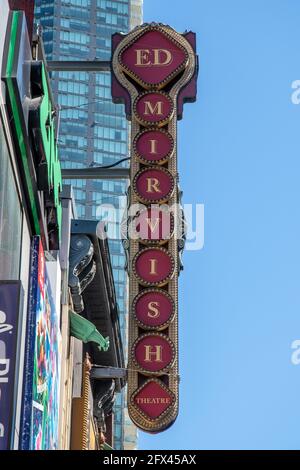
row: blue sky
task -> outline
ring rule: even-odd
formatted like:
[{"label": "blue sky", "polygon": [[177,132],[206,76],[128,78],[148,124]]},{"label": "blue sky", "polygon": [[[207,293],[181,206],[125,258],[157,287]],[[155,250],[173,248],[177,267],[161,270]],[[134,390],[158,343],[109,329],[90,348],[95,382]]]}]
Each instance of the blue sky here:
[{"label": "blue sky", "polygon": [[296,0],[163,0],[144,0],[144,20],[167,23],[180,32],[189,29],[196,32],[200,66],[197,103],[185,105],[184,118],[179,124],[179,166],[184,202],[205,204],[205,245],[203,250],[186,252],[184,258],[185,269],[180,278],[180,414],[175,424],[168,431],[154,436],[139,432],[139,449],[300,449],[300,367],[291,363],[291,342],[300,338],[300,107],[291,103],[291,83],[300,78],[300,2]]}]

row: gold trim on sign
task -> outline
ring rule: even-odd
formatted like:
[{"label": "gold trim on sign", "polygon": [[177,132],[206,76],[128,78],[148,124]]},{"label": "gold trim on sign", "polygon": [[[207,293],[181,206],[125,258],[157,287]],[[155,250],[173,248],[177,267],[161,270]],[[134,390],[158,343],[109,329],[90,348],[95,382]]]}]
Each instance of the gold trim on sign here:
[{"label": "gold trim on sign", "polygon": [[[165,28],[158,25],[150,25],[146,30],[144,29],[124,46],[118,54],[118,58],[120,66],[125,73],[126,73],[144,88],[149,89],[151,88],[159,90],[168,84],[172,79],[186,68],[188,64],[189,60],[189,55],[185,47],[182,46],[172,35],[167,32]],[[133,44],[141,37],[145,34],[152,31],[156,31],[160,33],[170,40],[174,44],[183,51],[185,55],[185,59],[181,66],[179,66],[165,78],[165,79],[154,85],[142,79],[126,65],[122,62],[122,54]]]},{"label": "gold trim on sign", "polygon": [[[174,235],[175,225],[173,212],[169,211],[164,205],[160,206],[158,203],[157,208],[155,205],[154,209],[156,209],[161,212],[165,212],[169,214],[170,216],[170,228],[169,237],[165,239],[144,239],[140,237],[138,239],[140,243],[147,246],[149,245],[158,246],[166,244],[173,236]],[[152,209],[152,205],[147,207],[139,211],[134,217],[134,221],[133,221],[135,232],[138,233],[136,229],[136,223],[137,219],[141,216],[142,213],[147,212]]]},{"label": "gold trim on sign", "polygon": [[[163,167],[159,166],[149,166],[138,171],[135,175],[132,181],[132,188],[136,196],[139,201],[149,205],[150,204],[161,204],[167,202],[172,196],[174,192],[176,186],[174,177],[173,176],[170,172],[170,171]],[[164,196],[160,199],[147,199],[140,195],[137,189],[137,179],[144,173],[151,170],[155,170],[159,171],[168,175],[172,184],[169,192]]]},{"label": "gold trim on sign", "polygon": [[[132,314],[136,321],[139,326],[140,327],[145,330],[156,331],[162,331],[167,328],[173,321],[175,317],[176,313],[176,308],[174,300],[168,292],[162,289],[156,288],[148,288],[150,289],[145,289],[140,292],[134,299],[132,305]],[[169,319],[165,322],[160,325],[156,326],[150,326],[145,324],[138,319],[136,312],[136,307],[137,303],[144,295],[149,293],[157,293],[165,295],[172,304],[172,311]]]},{"label": "gold trim on sign", "polygon": [[[151,421],[154,424],[159,423],[163,417],[167,415],[169,412],[170,408],[174,405],[176,401],[176,397],[175,395],[162,381],[155,377],[151,378],[149,378],[146,382],[133,393],[131,397],[131,404],[137,411],[139,413],[147,420]],[[156,383],[165,391],[170,394],[171,400],[171,404],[156,418],[151,418],[136,405],[134,401],[135,397],[151,382],[155,382]]]},{"label": "gold trim on sign", "polygon": [[[159,129],[156,127],[150,127],[152,128],[147,128],[138,133],[134,139],[133,144],[133,148],[135,156],[141,163],[148,166],[155,165],[161,165],[165,163],[173,156],[175,148],[175,143],[173,138],[169,132],[164,129]],[[155,131],[165,135],[170,139],[171,145],[171,149],[164,157],[159,160],[148,160],[141,156],[138,151],[137,148],[137,142],[141,136],[150,132]]]},{"label": "gold trim on sign", "polygon": [[[162,247],[152,246],[154,247],[147,247],[137,251],[132,262],[132,270],[136,278],[141,285],[145,287],[161,287],[165,285],[174,277],[175,271],[175,262],[173,254],[168,250]],[[171,263],[171,270],[169,275],[160,281],[154,282],[148,282],[141,278],[138,274],[136,270],[136,266],[135,265],[138,258],[140,256],[144,253],[151,250],[161,251],[163,252],[169,256]]]},{"label": "gold trim on sign", "polygon": [[[168,427],[176,418],[178,414],[178,323],[178,281],[176,275],[169,282],[167,286],[169,294],[173,297],[176,308],[176,314],[174,320],[169,327],[168,333],[176,348],[177,352],[173,368],[173,373],[168,376],[168,387],[174,394],[176,398],[174,405],[169,408],[167,414],[161,417],[154,423],[149,419],[142,415],[131,403],[131,397],[139,387],[138,379],[140,375],[133,370],[133,361],[129,356],[128,387],[128,410],[131,419],[139,428],[149,432],[157,432]],[[179,91],[193,78],[196,63],[194,50],[190,44],[185,38],[170,27],[163,25],[158,25],[165,33],[169,34],[185,48],[189,57],[187,66],[184,70],[181,77],[172,87],[169,94],[173,101],[174,105],[174,115],[166,128],[176,143],[177,129],[177,98]],[[131,97],[131,107],[139,92],[136,87],[124,72],[118,61],[118,55],[122,49],[128,44],[135,41],[142,33],[150,29],[153,25],[144,25],[134,29],[119,43],[114,52],[112,63],[113,69],[117,79],[122,86],[127,89]],[[129,314],[129,347],[133,344],[139,333],[139,327],[133,315]],[[129,300],[131,304],[138,293],[140,289],[138,279],[132,274],[129,280]],[[177,240],[173,237],[169,242],[169,249],[174,255],[175,269],[178,273],[178,253]],[[175,145],[174,155],[168,162],[168,169],[175,179],[177,178],[177,160],[176,147]],[[134,258],[140,247],[138,240],[130,240],[129,261],[131,266]],[[140,127],[133,114],[132,116],[131,131],[131,143],[140,131]],[[134,157],[131,160],[131,182],[140,168],[140,164]],[[139,201],[135,193],[131,190],[130,204],[138,204]],[[177,191],[175,191],[169,201],[170,206],[178,202]],[[132,157],[135,155],[132,150]]]},{"label": "gold trim on sign", "polygon": [[[141,93],[138,95],[133,103],[133,113],[136,119],[141,125],[146,127],[153,126],[161,127],[167,124],[172,118],[174,114],[174,104],[172,100],[169,95],[166,92],[162,91],[152,90],[148,90]],[[166,98],[169,102],[170,106],[170,110],[168,114],[162,119],[158,121],[148,121],[140,116],[137,111],[137,106],[139,101],[144,97],[144,96],[152,94],[160,95]]]},{"label": "gold trim on sign", "polygon": [[[167,374],[172,370],[175,361],[176,355],[176,348],[173,342],[169,337],[162,333],[158,332],[149,332],[141,335],[137,337],[137,338],[133,344],[131,350],[131,355],[134,365],[138,369],[141,374],[148,376],[159,376]],[[135,354],[135,349],[139,342],[148,337],[153,337],[153,336],[161,338],[168,342],[171,348],[172,352],[172,357],[168,365],[157,371],[151,371],[142,367],[136,359]]]}]

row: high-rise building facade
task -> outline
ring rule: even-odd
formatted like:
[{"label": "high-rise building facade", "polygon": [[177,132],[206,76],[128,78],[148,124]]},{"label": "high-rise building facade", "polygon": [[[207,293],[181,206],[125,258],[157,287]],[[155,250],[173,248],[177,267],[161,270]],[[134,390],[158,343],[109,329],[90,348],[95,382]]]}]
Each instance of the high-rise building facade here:
[{"label": "high-rise building facade", "polygon": [[[112,104],[110,85],[111,81],[110,72],[92,73],[83,72],[52,72],[52,86],[55,98],[60,108],[60,121],[59,146],[62,168],[81,168],[97,165],[110,165],[128,156],[129,124],[125,117],[123,105]],[[36,0],[35,13],[36,22],[43,26],[43,37],[47,60],[109,60],[111,56],[111,35],[119,30],[125,33],[142,22],[142,0]],[[106,205],[111,205],[117,208],[124,203],[127,185],[124,181],[78,180],[71,182],[75,191],[77,213],[80,218],[110,220],[112,213]],[[124,268],[125,258],[120,238],[110,239],[110,249],[124,345],[127,360],[127,318],[128,314],[127,295],[127,276]],[[134,449],[137,443],[137,431],[128,418],[126,403],[126,392],[119,394],[115,405],[114,442],[115,449]],[[119,230],[110,230],[111,238]],[[118,217],[113,221],[117,227],[120,221]],[[124,162],[119,166],[126,166],[129,162]]]}]

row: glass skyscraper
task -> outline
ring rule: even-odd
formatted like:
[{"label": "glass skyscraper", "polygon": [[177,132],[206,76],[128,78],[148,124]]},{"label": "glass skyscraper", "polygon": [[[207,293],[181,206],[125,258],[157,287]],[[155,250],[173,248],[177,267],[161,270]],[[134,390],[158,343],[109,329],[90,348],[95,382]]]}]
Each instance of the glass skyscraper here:
[{"label": "glass skyscraper", "polygon": [[[111,102],[110,73],[64,72],[53,72],[51,76],[54,96],[60,107],[60,124],[59,143],[60,157],[63,168],[81,168],[96,165],[110,165],[128,156],[129,124],[125,117],[123,105],[116,105]],[[111,35],[118,31],[126,32],[142,22],[142,0],[36,0],[35,14],[36,22],[42,24],[45,49],[48,60],[109,60],[111,56]],[[73,185],[76,199],[77,213],[80,218],[108,220],[111,216],[109,208],[99,207],[104,204],[119,207],[121,196],[125,196],[127,183],[123,181],[75,180],[68,182]],[[125,352],[127,357],[127,279],[124,267],[125,258],[121,241],[111,239],[110,244],[111,256]],[[117,395],[115,409],[114,448],[119,449],[135,449],[137,442],[137,430],[129,419],[126,404],[126,392]],[[123,162],[120,166],[126,166],[129,162]]]}]

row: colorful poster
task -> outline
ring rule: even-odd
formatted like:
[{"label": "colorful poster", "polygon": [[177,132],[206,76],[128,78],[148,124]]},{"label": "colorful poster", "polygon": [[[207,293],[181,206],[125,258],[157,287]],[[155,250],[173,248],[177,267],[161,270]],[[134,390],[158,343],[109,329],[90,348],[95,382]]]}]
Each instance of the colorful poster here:
[{"label": "colorful poster", "polygon": [[57,311],[53,299],[50,283],[47,272],[43,249],[39,237],[34,237],[32,248],[32,256],[30,298],[28,321],[26,352],[26,376],[24,386],[24,403],[22,432],[20,445],[21,449],[42,450],[53,450],[58,448],[59,401],[60,355],[61,339]]}]

